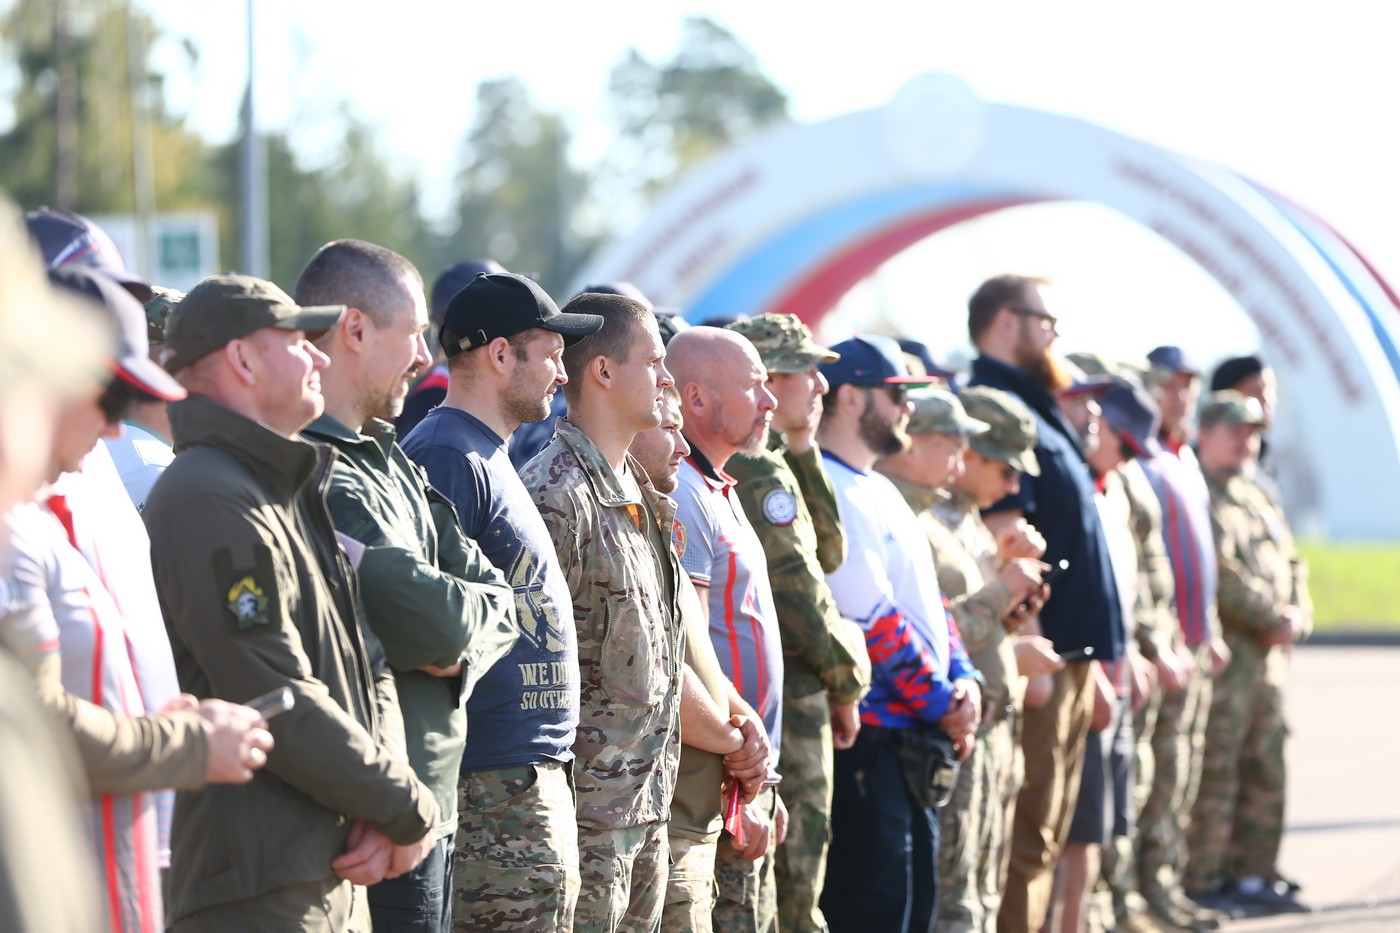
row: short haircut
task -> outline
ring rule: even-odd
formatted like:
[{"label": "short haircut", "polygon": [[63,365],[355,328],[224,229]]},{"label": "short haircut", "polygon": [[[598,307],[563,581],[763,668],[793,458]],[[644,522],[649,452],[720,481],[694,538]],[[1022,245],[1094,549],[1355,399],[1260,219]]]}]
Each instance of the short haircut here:
[{"label": "short haircut", "polygon": [[1227,389],[1233,389],[1246,379],[1260,374],[1268,367],[1262,357],[1252,354],[1250,355],[1228,358],[1219,364],[1212,374],[1209,386],[1211,393]]},{"label": "short haircut", "polygon": [[387,248],[361,240],[343,239],[328,243],[319,249],[300,274],[293,297],[299,305],[310,306],[343,304],[359,309],[372,319],[376,326],[384,326],[392,317],[391,310],[401,299],[402,281],[406,276],[422,286],[422,278],[416,267],[401,255]]},{"label": "short haircut", "polygon": [[600,293],[583,293],[570,300],[561,311],[565,313],[596,314],[604,319],[600,329],[565,348],[562,358],[569,380],[564,386],[565,398],[573,403],[581,389],[582,375],[591,361],[598,356],[604,356],[619,363],[627,363],[633,342],[649,321],[655,327],[655,317],[651,311],[634,299],[619,295]]},{"label": "short haircut", "polygon": [[[450,355],[445,359],[450,378],[467,384],[475,379],[475,370],[471,362],[481,357],[475,352],[487,345],[483,345]],[[523,361],[528,358],[527,344],[541,335],[541,330],[531,328],[509,335],[506,339],[513,355],[516,360]]]},{"label": "short haircut", "polygon": [[1046,278],[1004,274],[992,278],[982,283],[969,299],[968,331],[970,340],[975,344],[979,337],[989,328],[997,313],[1001,308],[1022,303],[1030,287],[1048,285]]}]

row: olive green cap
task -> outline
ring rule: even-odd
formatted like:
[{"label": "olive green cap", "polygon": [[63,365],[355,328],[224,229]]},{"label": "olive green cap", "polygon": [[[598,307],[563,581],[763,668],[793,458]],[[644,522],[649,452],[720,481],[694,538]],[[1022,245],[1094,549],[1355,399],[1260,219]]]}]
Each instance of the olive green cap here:
[{"label": "olive green cap", "polygon": [[770,372],[781,373],[804,372],[815,364],[835,362],[841,357],[830,349],[816,343],[808,326],[793,314],[768,313],[729,324],[727,328],[744,336],[754,345],[764,365]]},{"label": "olive green cap", "polygon": [[1025,404],[1010,393],[984,386],[965,389],[960,398],[968,415],[989,425],[989,431],[971,436],[970,445],[975,452],[990,460],[1007,462],[1020,471],[1031,476],[1040,476],[1039,464],[1034,451],[1037,435],[1035,418]]},{"label": "olive green cap", "polygon": [[248,275],[229,273],[208,276],[186,295],[166,322],[165,339],[171,354],[166,363],[167,369],[173,373],[235,340],[267,327],[305,331],[309,339],[315,340],[337,322],[345,310],[345,305],[301,307],[274,283]]},{"label": "olive green cap", "polygon": [[1263,427],[1267,425],[1265,414],[1258,400],[1234,390],[1221,390],[1208,396],[1199,414],[1198,421],[1202,429],[1224,424],[1235,426],[1248,425]]},{"label": "olive green cap", "polygon": [[1089,352],[1075,352],[1067,354],[1066,358],[1077,366],[1088,376],[1115,376],[1125,379],[1139,389],[1146,387],[1149,381],[1150,365],[1146,360],[1132,361],[1111,361],[1099,353]]},{"label": "olive green cap", "polygon": [[908,421],[905,432],[911,435],[933,433],[961,437],[970,437],[990,430],[990,425],[968,415],[958,397],[950,392],[930,388],[909,396],[914,410]]},{"label": "olive green cap", "polygon": [[147,322],[148,341],[152,344],[163,344],[165,340],[165,330],[167,321],[174,310],[185,297],[185,293],[179,290],[152,284],[152,297],[144,306]]}]

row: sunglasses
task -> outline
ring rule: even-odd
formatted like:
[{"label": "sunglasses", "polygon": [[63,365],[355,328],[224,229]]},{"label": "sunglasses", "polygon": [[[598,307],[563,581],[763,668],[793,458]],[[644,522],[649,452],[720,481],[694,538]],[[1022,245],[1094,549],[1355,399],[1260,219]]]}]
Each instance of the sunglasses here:
[{"label": "sunglasses", "polygon": [[874,386],[862,386],[867,390],[884,390],[889,392],[896,406],[902,406],[908,401],[909,391],[907,387],[899,385],[876,385]]}]

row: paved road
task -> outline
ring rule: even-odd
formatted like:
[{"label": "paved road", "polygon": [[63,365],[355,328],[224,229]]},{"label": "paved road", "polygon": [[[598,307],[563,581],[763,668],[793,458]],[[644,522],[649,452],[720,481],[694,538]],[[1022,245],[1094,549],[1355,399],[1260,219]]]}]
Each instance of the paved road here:
[{"label": "paved road", "polygon": [[1295,653],[1287,702],[1292,735],[1289,752],[1289,794],[1281,868],[1306,885],[1301,897],[1318,909],[1318,913],[1234,923],[1227,929],[1247,933],[1335,930],[1345,933],[1397,933],[1400,929],[1400,647],[1303,647]]}]

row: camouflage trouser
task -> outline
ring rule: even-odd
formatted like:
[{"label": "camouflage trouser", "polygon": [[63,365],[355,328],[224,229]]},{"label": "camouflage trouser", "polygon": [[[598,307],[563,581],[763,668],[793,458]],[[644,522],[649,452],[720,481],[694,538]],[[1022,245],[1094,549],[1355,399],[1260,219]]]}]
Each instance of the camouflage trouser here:
[{"label": "camouflage trouser", "polygon": [[825,873],[829,842],[834,760],[828,701],[824,690],[800,697],[784,692],[781,768],[783,776],[782,797],[790,815],[785,843],[777,850],[774,868],[780,927],[785,933],[818,933],[827,927],[818,905]]},{"label": "camouflage trouser", "polygon": [[617,930],[632,933],[653,933],[660,921],[667,888],[669,848],[665,821],[609,830],[579,829],[579,845],[581,886],[574,918],[574,929],[580,933],[612,933]]},{"label": "camouflage trouser", "polygon": [[553,762],[460,775],[458,786],[459,823],[454,864],[453,931],[498,930],[570,931],[579,887],[577,831],[574,798],[566,766]]},{"label": "camouflage trouser", "polygon": [[1139,890],[1139,876],[1136,852],[1136,841],[1141,828],[1138,820],[1153,783],[1154,764],[1152,741],[1163,699],[1163,693],[1159,685],[1155,687],[1141,709],[1132,715],[1135,761],[1134,782],[1129,788],[1131,795],[1130,805],[1134,810],[1129,819],[1127,835],[1112,835],[1101,851],[1102,894],[1106,896],[1101,908],[1103,916],[1121,918],[1142,912],[1148,906]]},{"label": "camouflage trouser", "polygon": [[1211,693],[1209,647],[1202,646],[1195,651],[1196,663],[1186,689],[1162,696],[1150,742],[1152,767],[1148,789],[1142,800],[1138,823],[1137,857],[1139,889],[1149,901],[1157,900],[1180,885],[1186,854],[1184,826],[1195,802],[1199,782]]},{"label": "camouflage trouser", "polygon": [[[730,837],[726,832],[717,843],[715,866],[717,897],[712,917],[714,933],[774,933],[778,930],[776,887],[774,873],[774,856],[769,854],[752,861],[743,858],[732,844]],[[760,794],[755,802],[771,815],[776,805],[776,791],[770,787]]]},{"label": "camouflage trouser", "polygon": [[939,813],[941,838],[938,859],[939,896],[936,929],[939,933],[980,933],[994,930],[1005,876],[1006,829],[1019,783],[1015,778],[1015,757],[1018,752],[1011,720],[1003,718],[983,729],[971,755],[962,765],[951,800]]},{"label": "camouflage trouser", "polygon": [[711,917],[715,901],[715,866],[717,842],[706,843],[671,835],[669,839],[670,866],[661,925],[661,933],[710,933],[713,929]]},{"label": "camouflage trouser", "polygon": [[1228,880],[1254,876],[1273,877],[1282,833],[1286,776],[1284,756],[1287,731],[1284,719],[1282,690],[1286,661],[1282,648],[1264,648],[1248,639],[1231,639],[1232,661],[1214,685],[1200,784],[1188,834],[1187,890],[1194,893],[1214,890]]}]

